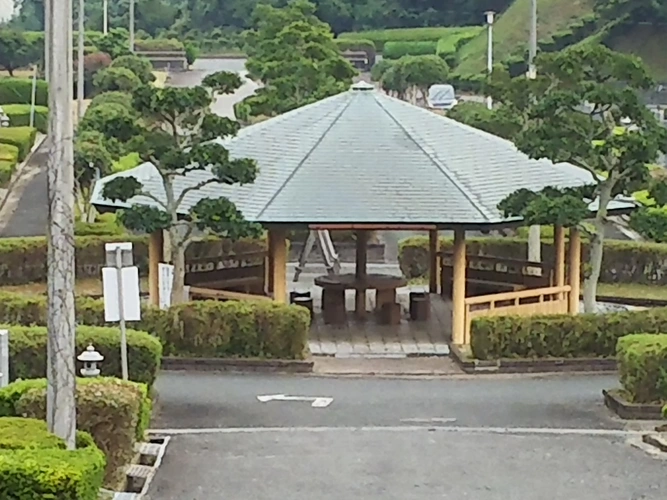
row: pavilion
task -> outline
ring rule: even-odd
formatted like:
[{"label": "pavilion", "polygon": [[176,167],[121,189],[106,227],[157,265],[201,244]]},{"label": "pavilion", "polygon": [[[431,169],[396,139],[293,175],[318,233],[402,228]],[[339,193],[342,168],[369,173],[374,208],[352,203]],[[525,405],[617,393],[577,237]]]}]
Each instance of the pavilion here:
[{"label": "pavilion", "polygon": [[[357,278],[366,275],[365,235],[376,230],[428,230],[430,235],[430,293],[438,293],[440,277],[438,230],[453,230],[455,237],[452,259],[452,339],[454,344],[469,344],[469,326],[475,301],[467,297],[466,231],[487,231],[522,225],[522,220],[503,218],[496,205],[508,195],[521,188],[538,191],[547,186],[570,187],[591,183],[590,173],[573,165],[528,158],[510,142],[384,94],[365,82],[354,84],[350,90],[243,129],[236,137],[221,141],[234,157],[251,157],[259,163],[259,175],[254,184],[245,186],[209,185],[188,195],[180,208],[185,214],[200,198],[225,196],[234,202],[247,219],[266,226],[269,236],[267,293],[276,301],[287,302],[286,231],[299,228],[358,231]],[[503,298],[513,303],[509,308],[496,307],[491,299],[487,314],[521,314],[578,313],[580,292],[580,234],[570,229],[567,278],[564,228],[555,228],[555,273],[547,288],[523,291]],[[92,202],[102,210],[115,210],[128,205],[103,198],[100,191],[105,182],[116,175],[135,175],[153,196],[165,199],[161,179],[150,163],[129,171],[104,178],[96,186]],[[150,247],[150,277],[152,301],[157,295],[157,263],[161,260],[160,237],[154,234]],[[175,191],[195,185],[212,175],[205,171],[195,171],[180,179]],[[357,289],[357,313],[365,302],[365,289]],[[631,204],[614,201],[610,212],[627,210]],[[139,196],[128,203],[154,205],[154,200]],[[524,308],[522,298],[532,299]]]}]

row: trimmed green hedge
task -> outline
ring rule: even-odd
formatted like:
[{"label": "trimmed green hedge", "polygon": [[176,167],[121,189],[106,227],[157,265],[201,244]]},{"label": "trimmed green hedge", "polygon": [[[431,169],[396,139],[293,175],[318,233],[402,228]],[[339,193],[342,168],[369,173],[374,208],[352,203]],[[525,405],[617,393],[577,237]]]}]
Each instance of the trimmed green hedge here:
[{"label": "trimmed green hedge", "polygon": [[17,147],[9,144],[4,144],[0,143],[0,187],[6,187],[10,181],[12,176],[15,172],[18,161],[19,151]]},{"label": "trimmed green hedge", "polygon": [[456,33],[467,32],[473,30],[477,31],[481,28],[472,26],[473,27],[431,27],[409,28],[399,28],[391,29],[341,33],[338,38],[343,39],[354,39],[371,40],[374,44],[378,52],[383,52],[385,43],[392,41],[428,41],[435,42],[444,37],[451,36]]},{"label": "trimmed green hedge", "polygon": [[[30,124],[31,104],[11,104],[9,105],[4,105],[3,110],[9,118],[11,127],[28,127]],[[47,132],[48,122],[48,108],[45,106],[35,106],[34,127],[40,132],[45,134]]]},{"label": "trimmed green hedge", "polygon": [[[139,440],[143,440],[149,425],[152,405],[145,384],[123,381],[117,378],[102,378],[84,379],[77,379],[77,428],[90,433],[94,442],[104,453],[107,462],[104,483],[110,487],[118,486],[124,477],[124,467],[131,462],[134,456],[134,445]],[[0,390],[0,416],[24,416],[46,420],[46,397],[47,383],[46,379],[32,379],[15,382]]]},{"label": "trimmed green hedge", "polygon": [[[200,357],[255,357],[281,359],[303,359],[307,353],[307,342],[310,322],[308,312],[302,307],[280,304],[271,301],[241,302],[196,301],[175,306],[165,311],[152,307],[144,307],[142,314],[142,321],[132,326],[141,331],[128,332],[128,343],[131,379],[152,385],[162,353],[158,341],[144,332],[149,332],[159,338],[164,348],[164,355]],[[91,342],[105,358],[102,368],[102,374],[118,376],[120,372],[118,329],[105,327],[103,301],[89,298],[78,298],[76,302],[77,322],[82,325],[77,331],[77,348],[80,352]],[[10,379],[44,377],[46,364],[46,330],[42,327],[10,327],[10,350],[13,361],[10,373]],[[20,293],[0,293],[0,323],[19,325],[45,325],[47,317],[45,295],[26,296]],[[36,348],[39,354],[31,355]]]},{"label": "trimmed green hedge", "polygon": [[146,51],[147,52],[161,52],[184,51],[185,49],[184,44],[179,40],[171,38],[157,38],[155,39],[139,39],[135,40],[135,50],[138,52]]},{"label": "trimmed green hedge", "polygon": [[651,403],[667,403],[667,335],[641,334],[632,334],[619,339],[617,346],[617,357],[621,384],[631,402],[640,404]]},{"label": "trimmed green hedge", "polygon": [[[18,78],[4,77],[0,79],[0,105],[13,104],[31,104],[32,100],[32,78]],[[35,104],[41,106],[48,106],[48,86],[45,80],[37,79]]]},{"label": "trimmed green hedge", "polygon": [[[667,244],[612,240],[606,240],[604,250],[601,279],[602,283],[629,283],[651,285],[667,285]],[[428,276],[428,236],[417,236],[401,240],[399,244],[399,264],[404,275],[409,279]],[[519,238],[481,237],[483,238],[467,238],[467,253],[471,255],[488,255],[501,258],[517,258],[527,255],[527,239]],[[552,240],[543,238],[542,257],[545,262],[554,262],[555,255]],[[441,238],[441,250],[453,249],[453,240],[449,238]],[[588,247],[585,241],[582,246],[582,268],[588,261]]]},{"label": "trimmed green hedge", "polygon": [[19,155],[17,160],[22,161],[27,157],[35,142],[37,131],[35,128],[27,127],[10,127],[8,128],[0,128],[0,144],[8,144],[17,147]]},{"label": "trimmed green hedge", "polygon": [[44,421],[26,418],[7,418],[0,418],[0,498],[10,500],[33,500],[42,499],[75,500],[97,500],[103,481],[105,462],[104,454],[96,447],[90,435],[83,432],[77,432],[77,449],[72,451],[67,450],[64,441],[48,432]]},{"label": "trimmed green hedge", "polygon": [[413,55],[429,55],[436,54],[436,50],[437,42],[429,41],[387,41],[384,46],[383,57],[390,59],[398,59],[404,56]]},{"label": "trimmed green hedge", "polygon": [[365,51],[369,51],[375,54],[376,50],[375,45],[372,40],[364,39],[336,38],[334,41],[338,47],[340,51],[352,50]]},{"label": "trimmed green hedge", "polygon": [[[44,296],[22,297],[16,293],[12,299],[9,294],[2,293],[0,297],[0,317],[6,325],[1,328],[10,330],[10,380],[41,378],[46,375],[47,357],[47,332],[45,326],[12,326],[16,325],[46,325],[46,301]],[[143,383],[152,386],[159,370],[162,354],[162,347],[159,341],[151,335],[143,331],[127,330],[129,374],[130,380]],[[78,326],[76,334],[76,346],[77,354],[83,351],[91,343],[105,358],[101,366],[102,375],[121,377],[120,350],[120,332],[118,328],[99,326]],[[97,325],[104,324],[103,303],[100,311],[101,302],[88,299],[77,299],[78,318],[81,323]],[[77,368],[82,368],[81,364],[77,362]]]},{"label": "trimmed green hedge", "polygon": [[667,308],[654,308],[654,309],[603,314],[558,315],[525,317],[513,316],[482,317],[473,320],[471,328],[471,343],[472,353],[475,358],[485,360],[507,358],[573,358],[592,357],[606,358],[615,356],[617,343],[620,338],[638,332],[657,334],[667,331]]}]

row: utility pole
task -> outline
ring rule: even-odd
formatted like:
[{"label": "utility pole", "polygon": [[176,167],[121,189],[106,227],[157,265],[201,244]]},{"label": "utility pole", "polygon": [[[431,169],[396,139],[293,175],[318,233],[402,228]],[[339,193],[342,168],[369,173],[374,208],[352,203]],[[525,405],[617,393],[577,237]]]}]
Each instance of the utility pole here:
[{"label": "utility pole", "polygon": [[49,430],[64,439],[69,449],[75,448],[76,417],[75,396],[76,375],[75,370],[75,338],[74,283],[75,276],[74,245],[73,120],[72,112],[73,86],[72,0],[46,0],[45,13],[49,36],[45,41],[50,62],[49,87],[49,115],[48,132],[50,147],[47,163],[47,193],[49,208],[47,267],[48,271],[47,282],[47,333],[48,337],[47,352],[47,421]]},{"label": "utility pole", "polygon": [[[495,15],[495,12],[491,11],[487,11],[485,14],[486,17],[488,38],[487,57],[487,70],[489,75],[491,75],[493,68],[493,27]],[[490,111],[493,107],[493,100],[491,96],[487,96],[487,107]]]},{"label": "utility pole", "polygon": [[108,34],[108,0],[103,0],[103,33],[104,35]]},{"label": "utility pole", "polygon": [[44,20],[45,37],[44,48],[44,63],[45,79],[48,83],[50,80],[50,70],[51,66],[50,57],[50,52],[48,46],[48,40],[50,40],[50,33],[51,29],[49,21],[51,17],[51,0],[44,0],[45,13]]},{"label": "utility pole", "polygon": [[135,0],[130,0],[129,23],[129,48],[131,52],[134,52],[135,46]]},{"label": "utility pole", "polygon": [[535,60],[537,53],[537,0],[531,0],[531,13],[530,36],[529,50],[528,73],[529,78],[534,79],[536,78],[536,73]]},{"label": "utility pole", "polygon": [[79,0],[78,31],[78,41],[77,56],[78,60],[77,69],[77,124],[83,116],[84,108],[84,45],[85,23],[85,0]]}]

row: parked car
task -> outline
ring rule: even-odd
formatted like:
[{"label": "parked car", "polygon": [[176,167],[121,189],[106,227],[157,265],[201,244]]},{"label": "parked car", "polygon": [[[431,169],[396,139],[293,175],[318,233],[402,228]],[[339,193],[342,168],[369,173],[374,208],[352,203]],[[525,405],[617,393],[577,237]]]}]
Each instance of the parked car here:
[{"label": "parked car", "polygon": [[431,109],[446,110],[450,110],[457,105],[458,101],[455,94],[455,90],[453,86],[448,84],[434,84],[429,88],[427,100],[427,107]]}]

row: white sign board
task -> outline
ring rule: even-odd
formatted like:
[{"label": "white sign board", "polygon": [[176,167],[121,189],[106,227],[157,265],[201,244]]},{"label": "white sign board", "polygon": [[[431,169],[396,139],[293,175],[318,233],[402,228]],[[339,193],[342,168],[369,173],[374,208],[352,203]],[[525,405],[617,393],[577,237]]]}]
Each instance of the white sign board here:
[{"label": "white sign board", "polygon": [[160,263],[158,264],[159,290],[159,307],[162,309],[166,309],[170,307],[171,303],[171,296],[173,284],[174,266],[170,264]]},{"label": "white sign board", "polygon": [[[141,320],[140,307],[139,273],[137,266],[122,268],[123,315],[125,321],[137,321]],[[105,322],[120,322],[119,305],[118,280],[118,269],[113,267],[104,267],[102,272],[105,312]]]},{"label": "white sign board", "polygon": [[108,252],[113,252],[120,248],[123,251],[132,251],[132,242],[115,242],[111,243],[106,243],[105,246],[105,251]]}]

